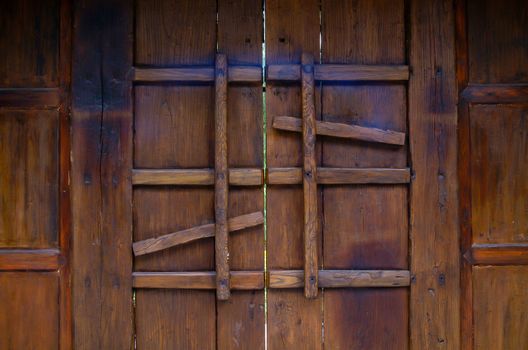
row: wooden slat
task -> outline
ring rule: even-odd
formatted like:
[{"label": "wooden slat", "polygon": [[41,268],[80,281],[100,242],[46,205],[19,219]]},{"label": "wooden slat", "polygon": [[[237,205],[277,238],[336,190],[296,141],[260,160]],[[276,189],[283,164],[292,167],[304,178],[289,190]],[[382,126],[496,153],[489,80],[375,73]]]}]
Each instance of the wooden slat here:
[{"label": "wooden slat", "polygon": [[[365,127],[354,125],[321,121],[316,121],[316,134],[319,135],[329,136],[343,138],[388,144],[399,145],[405,145],[405,133],[389,130],[384,130],[376,128]],[[302,119],[288,116],[278,116],[273,118],[273,127],[277,129],[299,132],[302,132]]]},{"label": "wooden slat", "polygon": [[474,244],[471,249],[464,254],[464,258],[472,265],[528,265],[528,244],[520,244]]},{"label": "wooden slat", "polygon": [[[401,184],[410,182],[410,168],[397,169],[387,168],[333,168],[319,167],[317,170],[317,184]],[[271,185],[283,185],[298,184],[302,183],[302,169],[293,167],[291,168],[269,168],[267,171],[267,183]]]},{"label": "wooden slat", "polygon": [[461,96],[469,102],[473,103],[488,104],[513,103],[524,103],[528,102],[528,84],[476,84],[474,85],[469,85],[462,91]]},{"label": "wooden slat", "polygon": [[[170,68],[146,68],[136,67],[134,70],[134,80],[140,82],[171,82],[185,81],[189,82],[193,81],[198,82],[213,82],[215,79],[215,69],[212,67],[202,67]],[[260,67],[248,66],[231,66],[228,72],[228,82],[260,82],[262,79],[262,71]]]},{"label": "wooden slat", "polygon": [[304,215],[304,270],[305,274],[304,289],[305,296],[308,298],[313,298],[317,297],[318,287],[318,273],[317,275],[318,263],[317,238],[318,226],[317,184],[316,180],[317,172],[315,148],[316,137],[315,128],[315,115],[314,84],[314,60],[313,55],[306,53],[302,53],[302,114],[303,156],[304,154],[303,173]]},{"label": "wooden slat", "polygon": [[[323,288],[341,288],[382,287],[397,287],[408,286],[410,283],[410,273],[406,270],[319,270],[319,286]],[[303,277],[303,271],[299,270],[273,270],[269,272],[269,288],[300,288],[304,286]]]},{"label": "wooden slat", "polygon": [[[405,65],[368,65],[324,64],[314,65],[315,72],[314,79],[320,81],[404,81],[409,79],[409,68]],[[269,65],[267,71],[267,80],[297,81],[301,80],[301,66],[294,64],[288,65]]]},{"label": "wooden slat", "polygon": [[0,91],[0,106],[5,107],[20,107],[25,108],[32,107],[47,108],[58,107],[60,102],[60,93],[58,88],[48,88],[36,89],[27,88],[8,89],[2,88]]},{"label": "wooden slat", "polygon": [[229,300],[230,292],[229,258],[227,212],[228,208],[228,185],[227,140],[227,58],[224,54],[216,54],[215,82],[215,253],[216,277],[217,285],[216,292],[218,300]]},{"label": "wooden slat", "polygon": [[[173,289],[201,289],[214,290],[216,287],[216,272],[212,271],[204,272],[133,272],[133,288],[150,288]],[[231,288],[238,290],[256,290],[264,288],[264,273],[260,271],[230,271],[231,283]]]},{"label": "wooden slat", "polygon": [[10,249],[0,250],[0,271],[26,270],[39,271],[51,271],[58,270],[61,265],[60,250],[52,249],[38,249],[34,250]]},{"label": "wooden slat", "polygon": [[[175,246],[188,243],[200,239],[215,236],[215,224],[206,224],[184,230],[171,233],[154,238],[144,240],[133,243],[133,249],[135,256],[138,256],[148,254]],[[229,232],[232,232],[255,226],[262,224],[264,220],[261,211],[235,217],[228,220],[228,228]]]},{"label": "wooden slat", "polygon": [[[132,176],[133,185],[214,185],[214,169],[133,169]],[[235,186],[257,186],[263,184],[263,173],[261,169],[251,168],[235,168],[228,170],[229,174],[229,184]]]}]

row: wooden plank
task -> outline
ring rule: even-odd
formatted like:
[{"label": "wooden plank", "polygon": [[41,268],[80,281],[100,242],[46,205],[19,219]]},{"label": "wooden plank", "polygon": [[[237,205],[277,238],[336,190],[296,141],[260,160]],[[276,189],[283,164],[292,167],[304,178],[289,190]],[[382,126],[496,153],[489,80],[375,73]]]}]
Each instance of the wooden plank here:
[{"label": "wooden plank", "polygon": [[[198,67],[176,68],[150,68],[134,67],[134,81],[141,82],[213,82],[215,79],[215,71],[213,67]],[[228,82],[260,82],[262,79],[262,71],[260,67],[246,66],[230,66],[228,72]]]},{"label": "wooden plank", "polygon": [[227,217],[228,203],[227,133],[227,58],[224,54],[217,54],[216,58],[215,79],[215,259],[217,286],[217,300],[229,300],[230,292],[229,255]]},{"label": "wooden plank", "polygon": [[518,244],[475,244],[464,254],[464,258],[472,265],[528,265],[528,244],[516,243]]},{"label": "wooden plank", "polygon": [[60,325],[58,301],[60,297],[59,290],[59,277],[57,272],[0,272],[0,320],[0,349],[59,349],[59,329]]},{"label": "wooden plank", "polygon": [[[403,184],[378,186],[374,184],[366,186],[323,186],[323,260],[325,269],[366,270],[408,270],[408,187]],[[400,66],[406,64],[406,3],[402,0],[360,0],[352,1],[322,0],[321,5],[322,63],[332,65]],[[324,290],[324,349],[405,349],[409,348],[408,331],[408,296],[406,288],[329,288]],[[405,83],[341,83],[322,81],[322,121],[329,122],[363,125],[406,133],[407,127],[407,97]],[[395,147],[378,144],[368,144],[333,138],[321,138],[322,153],[321,166],[344,168],[407,168],[411,162],[407,159],[408,149],[406,145]]]},{"label": "wooden plank", "polygon": [[457,184],[457,87],[454,74],[455,69],[454,10],[453,3],[439,0],[425,2],[414,0],[410,4],[410,64],[415,72],[425,72],[411,76],[409,83],[409,112],[410,144],[413,169],[413,180],[411,188],[411,232],[411,273],[412,279],[410,301],[410,336],[412,349],[438,349],[450,345],[456,348],[460,343],[460,256],[452,253],[459,250],[459,234]]},{"label": "wooden plank", "polygon": [[[217,43],[219,52],[226,54],[229,60],[228,77],[230,81],[233,70],[240,65],[259,67],[255,82],[250,84],[233,83],[229,85],[228,112],[228,158],[230,170],[229,185],[233,186],[235,179],[231,170],[238,168],[263,168],[263,111],[262,74],[263,12],[263,0],[217,0],[218,26]],[[235,290],[228,301],[217,303],[216,331],[217,335],[216,349],[229,349],[246,348],[258,350],[264,350],[265,343],[264,334],[265,321],[264,290]],[[264,270],[264,225],[259,225],[229,237],[230,263],[230,270],[243,270],[260,271]],[[228,218],[255,211],[264,212],[263,179],[261,170],[258,175],[260,182],[253,187],[230,187]]]},{"label": "wooden plank", "polygon": [[[409,67],[405,65],[363,65],[341,64],[318,64],[314,66],[315,71],[314,76],[315,80],[320,81],[404,81],[409,79]],[[301,81],[301,66],[294,64],[287,65],[282,64],[280,65],[269,65],[267,69],[267,80],[293,81]]]},{"label": "wooden plank", "polygon": [[[133,185],[214,185],[214,169],[133,169],[132,174],[132,181]],[[229,177],[229,184],[235,186],[257,186],[263,184],[263,173],[261,169],[245,168],[228,169]]]},{"label": "wooden plank", "polygon": [[[206,272],[133,272],[133,284],[134,288],[180,289],[216,289],[216,271],[208,271]],[[256,290],[264,288],[264,275],[262,271],[231,271],[230,274],[232,289],[241,290]]]},{"label": "wooden plank", "polygon": [[72,254],[76,257],[72,261],[73,304],[74,332],[75,336],[73,348],[114,349],[129,349],[132,345],[133,337],[132,286],[130,276],[132,272],[132,186],[130,180],[130,171],[132,167],[132,86],[128,75],[132,68],[133,4],[127,0],[105,1],[78,1],[73,8],[73,40],[75,44],[72,57],[72,114],[71,118],[72,142],[71,162],[72,204]]},{"label": "wooden plank", "polygon": [[[207,224],[171,233],[154,238],[152,238],[136,242],[133,245],[133,250],[135,255],[138,256],[166,249],[174,246],[191,242],[200,239],[215,236],[215,224]],[[228,231],[232,232],[241,230],[263,224],[264,220],[262,212],[256,212],[235,217],[228,220]]]},{"label": "wooden plank", "polygon": [[[324,288],[356,288],[389,287],[397,287],[408,286],[410,283],[410,274],[408,270],[319,270],[319,287]],[[269,272],[269,288],[302,288],[304,285],[304,274],[302,270],[273,270]]]},{"label": "wooden plank", "polygon": [[11,249],[7,249],[3,250],[0,250],[0,271],[25,270],[51,271],[58,270],[62,264],[59,250],[55,249],[37,249],[33,250]]},{"label": "wooden plank", "polygon": [[[353,125],[320,121],[316,121],[316,134],[320,135],[351,139],[388,144],[399,145],[405,145],[405,133],[402,133],[390,130],[384,130],[376,128],[364,127]],[[302,119],[293,117],[283,116],[278,116],[273,118],[273,127],[280,130],[285,130],[298,132],[302,132]]]},{"label": "wooden plank", "polygon": [[317,233],[319,229],[318,217],[317,190],[317,172],[315,148],[316,137],[315,124],[314,69],[314,60],[313,55],[306,53],[302,53],[302,116],[303,152],[304,157],[303,172],[304,212],[304,264],[305,278],[304,293],[307,298],[316,298],[318,290],[318,276],[317,272],[318,266],[317,239]]},{"label": "wooden plank", "polygon": [[[333,168],[319,167],[317,170],[317,184],[401,184],[410,182],[410,168],[401,169],[381,168]],[[277,185],[298,184],[302,183],[302,168],[269,168],[267,171],[267,184]]]},{"label": "wooden plank", "polygon": [[60,96],[59,89],[55,88],[48,88],[36,89],[24,88],[12,89],[0,88],[0,106],[4,107],[18,107],[29,108],[27,107],[36,108],[34,107],[43,108],[49,108],[58,107],[60,102]]},{"label": "wooden plank", "polygon": [[[285,64],[298,64],[300,77],[301,52],[309,52],[315,56],[319,55],[320,15],[320,0],[265,0],[266,24],[266,65]],[[288,349],[320,349],[322,342],[322,296],[315,300],[305,298],[302,292],[295,290],[275,290],[268,290],[268,325],[267,344],[269,350]],[[267,190],[267,261],[268,269],[294,269],[303,270],[303,194],[301,186],[269,186]],[[272,127],[269,117],[267,127],[267,167],[303,167],[302,139],[298,135],[278,131]],[[271,81],[268,76],[266,84],[266,115],[301,115],[301,96],[299,86],[295,84],[285,84],[279,81]]]},{"label": "wooden plank", "polygon": [[528,84],[471,84],[465,88],[461,93],[461,97],[472,103],[487,104],[528,103]]}]

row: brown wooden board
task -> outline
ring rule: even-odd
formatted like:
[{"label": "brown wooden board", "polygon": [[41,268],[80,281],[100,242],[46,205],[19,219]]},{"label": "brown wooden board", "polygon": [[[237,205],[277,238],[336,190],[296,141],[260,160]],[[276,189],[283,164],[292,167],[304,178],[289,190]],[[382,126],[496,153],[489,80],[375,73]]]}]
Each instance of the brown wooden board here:
[{"label": "brown wooden board", "polygon": [[0,349],[59,349],[59,310],[58,306],[59,294],[59,277],[57,272],[40,273],[30,272],[0,272]]},{"label": "brown wooden board", "polygon": [[[319,2],[315,0],[304,1],[292,0],[283,1],[269,0],[266,3],[266,65],[275,64],[300,64],[303,51],[319,58]],[[279,349],[317,349],[322,347],[322,336],[321,297],[311,300],[305,298],[302,292],[295,290],[269,290],[268,295],[268,346],[270,350]],[[267,230],[268,269],[302,269],[304,265],[303,224],[303,191],[301,186],[269,186],[267,192]],[[266,82],[267,145],[267,167],[284,167],[303,166],[302,139],[298,134],[274,129],[271,122],[275,116],[301,116],[301,85],[281,82]],[[316,100],[320,94],[316,90]]]},{"label": "brown wooden board", "polygon": [[[325,269],[396,269],[407,268],[408,222],[407,185],[341,185],[323,187],[323,245],[324,249],[323,262]],[[324,0],[322,4],[322,64],[405,64],[405,10],[403,1],[348,1]],[[409,338],[400,334],[408,334],[408,293],[406,289],[379,290],[375,289],[324,289],[324,313],[325,347],[330,349],[359,348],[378,348],[407,349]],[[406,89],[404,84],[353,84],[324,82],[322,90],[322,112],[324,121],[395,130],[403,133],[407,132],[406,111]],[[322,167],[372,167],[403,168],[407,166],[407,147],[366,143],[348,140],[326,138],[322,142]]]},{"label": "brown wooden board", "polygon": [[73,284],[74,348],[105,349],[127,349],[131,347],[133,338],[132,319],[132,223],[130,170],[132,166],[132,118],[131,83],[128,74],[132,67],[132,52],[133,10],[132,1],[126,0],[100,1],[76,1],[73,13],[74,28],[73,39],[75,43],[72,60],[72,173],[71,177],[72,187]]}]

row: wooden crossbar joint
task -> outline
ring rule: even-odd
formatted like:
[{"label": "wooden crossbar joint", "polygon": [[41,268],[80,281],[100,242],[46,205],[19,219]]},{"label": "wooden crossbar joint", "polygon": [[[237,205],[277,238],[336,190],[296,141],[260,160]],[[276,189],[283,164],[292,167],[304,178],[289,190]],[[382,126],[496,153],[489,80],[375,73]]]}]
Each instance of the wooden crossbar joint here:
[{"label": "wooden crossbar joint", "polygon": [[218,300],[227,300],[230,296],[230,284],[227,217],[228,199],[227,136],[227,57],[223,54],[216,54],[215,79],[215,254],[216,276],[216,292]]},{"label": "wooden crossbar joint", "polygon": [[317,243],[318,222],[317,205],[317,185],[316,178],[317,174],[315,150],[316,133],[314,91],[314,59],[312,54],[303,53],[302,58],[302,116],[303,152],[304,156],[303,173],[304,213],[304,290],[306,298],[316,298],[318,291],[318,266]]}]

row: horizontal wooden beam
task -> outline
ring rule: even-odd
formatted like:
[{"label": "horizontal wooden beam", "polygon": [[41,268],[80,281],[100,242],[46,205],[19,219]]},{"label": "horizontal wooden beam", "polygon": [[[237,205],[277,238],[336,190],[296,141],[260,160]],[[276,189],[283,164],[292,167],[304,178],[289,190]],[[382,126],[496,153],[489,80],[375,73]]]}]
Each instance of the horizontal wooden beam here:
[{"label": "horizontal wooden beam", "polygon": [[60,103],[60,93],[58,88],[15,88],[13,89],[0,89],[0,106],[3,107],[37,108],[57,108]]},{"label": "horizontal wooden beam", "polygon": [[[317,167],[316,179],[318,184],[328,184],[326,185],[337,184],[402,184],[410,182],[410,168],[397,169],[387,168],[333,168]],[[293,185],[302,183],[302,169],[293,167],[291,168],[269,168],[267,171],[267,183],[271,185]]]},{"label": "horizontal wooden beam", "polygon": [[[216,272],[211,271],[205,272],[133,272],[133,288],[148,288],[171,289],[201,289],[212,290],[216,289]],[[230,271],[230,279],[231,289],[240,290],[258,290],[264,288],[264,273],[261,271]]]},{"label": "horizontal wooden beam", "polygon": [[[319,278],[319,287],[328,288],[363,288],[404,287],[410,285],[410,274],[408,270],[321,270],[318,272]],[[204,272],[133,272],[133,288],[184,289],[201,289],[214,290],[216,286],[216,274],[213,270]],[[268,272],[268,287],[276,289],[289,288],[302,288],[304,284],[304,270],[273,270]],[[246,290],[264,289],[264,271],[230,271],[231,289]]]},{"label": "horizontal wooden beam", "polygon": [[528,244],[522,244],[479,244],[473,245],[471,249],[464,254],[464,258],[471,264],[476,265],[528,265]]},{"label": "horizontal wooden beam", "polygon": [[[141,82],[213,82],[215,79],[215,69],[212,67],[156,68],[144,68],[138,67],[134,68],[134,81]],[[262,79],[262,70],[260,67],[250,66],[230,66],[228,69],[228,82],[260,82]]]},{"label": "horizontal wooden beam", "polygon": [[[404,81],[409,79],[409,68],[405,65],[362,65],[330,64],[315,65],[315,80],[324,81]],[[267,80],[297,81],[301,81],[301,65],[269,65],[267,68]]]},{"label": "horizontal wooden beam", "polygon": [[[316,134],[319,135],[327,136],[372,142],[395,145],[405,145],[405,133],[400,132],[369,127],[365,127],[340,123],[321,121],[316,121]],[[275,129],[298,132],[302,132],[302,119],[288,116],[278,116],[273,118],[272,125]]]},{"label": "horizontal wooden beam", "polygon": [[[133,169],[132,174],[132,183],[135,185],[214,185],[214,169]],[[257,186],[263,184],[263,173],[262,169],[254,168],[233,168],[229,170],[229,184],[235,186]]]},{"label": "horizontal wooden beam", "polygon": [[[328,288],[351,288],[374,287],[397,287],[408,286],[410,283],[410,274],[408,270],[319,270],[319,287]],[[269,272],[269,288],[302,288],[304,285],[304,272],[301,270],[277,270]]]},{"label": "horizontal wooden beam", "polygon": [[528,84],[471,84],[463,90],[462,95],[461,93],[462,98],[471,103],[484,104],[515,103],[523,103],[528,102]]},{"label": "horizontal wooden beam", "polygon": [[[133,244],[133,251],[135,256],[145,255],[151,253],[204,238],[215,236],[215,224],[211,223],[163,235],[157,237],[135,242]],[[228,221],[228,231],[232,232],[263,224],[264,220],[262,212],[255,212],[231,218]]]},{"label": "horizontal wooden beam", "polygon": [[2,249],[0,252],[0,271],[24,270],[37,271],[54,271],[59,269],[62,264],[60,253],[58,249]]}]

